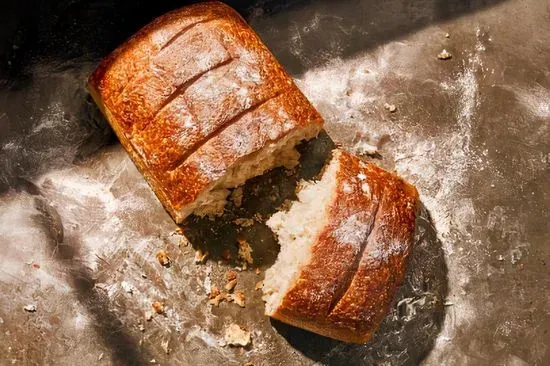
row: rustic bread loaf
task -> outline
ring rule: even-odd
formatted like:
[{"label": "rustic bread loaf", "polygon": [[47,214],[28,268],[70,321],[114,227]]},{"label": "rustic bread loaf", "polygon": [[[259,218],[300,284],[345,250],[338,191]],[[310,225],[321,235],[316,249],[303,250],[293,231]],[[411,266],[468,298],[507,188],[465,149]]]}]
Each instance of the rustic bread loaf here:
[{"label": "rustic bread loaf", "polygon": [[223,208],[228,190],[276,166],[291,166],[297,163],[298,154],[294,148],[299,142],[316,136],[322,127],[322,119],[250,27],[234,10],[218,1],[192,5],[162,16],[143,28],[104,60],[89,79],[89,90],[133,160],[167,210],[178,224],[191,213],[201,214],[218,212]]},{"label": "rustic bread loaf", "polygon": [[349,342],[365,343],[378,327],[387,313],[397,288],[403,279],[406,260],[411,249],[415,226],[415,219],[418,196],[416,189],[396,176],[341,150],[336,149],[320,181],[313,183],[303,183],[296,202],[291,207],[289,211],[275,213],[266,223],[278,236],[281,249],[277,261],[266,273],[263,289],[267,315],[285,322],[325,336]]}]

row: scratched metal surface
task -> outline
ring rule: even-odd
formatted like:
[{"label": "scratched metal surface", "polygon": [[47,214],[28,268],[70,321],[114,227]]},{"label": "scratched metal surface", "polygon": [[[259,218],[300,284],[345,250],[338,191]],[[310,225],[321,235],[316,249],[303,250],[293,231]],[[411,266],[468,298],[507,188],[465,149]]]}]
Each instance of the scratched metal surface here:
[{"label": "scratched metal surface", "polygon": [[[537,0],[481,1],[342,1],[234,2],[327,120],[328,135],[301,147],[303,164],[293,172],[277,170],[246,184],[241,208],[230,202],[223,217],[214,221],[191,219],[185,227],[192,246],[182,246],[176,228],[124,152],[83,88],[85,79],[104,55],[153,17],[182,4],[174,1],[120,3],[108,1],[8,1],[0,15],[0,317],[0,364],[160,364],[209,364],[300,365],[316,364],[457,365],[546,365],[550,363],[549,185],[550,59],[550,7]],[[384,324],[370,343],[359,346],[334,341],[264,318],[262,300],[253,287],[277,256],[277,242],[262,222],[287,199],[292,199],[296,181],[315,177],[334,142],[397,172],[418,186],[424,207],[418,221],[415,247],[404,283]],[[238,265],[236,239],[248,239],[253,249],[254,265],[239,274],[237,287],[247,295],[246,309],[226,303],[214,308],[208,306],[205,286],[222,284],[225,271]],[[244,349],[220,346],[224,328],[233,321],[252,330],[252,344]],[[167,314],[145,321],[145,315],[153,301],[165,301]],[[210,249],[210,260],[199,266],[193,261],[195,247]],[[172,260],[170,268],[160,267],[154,255],[165,248]],[[254,226],[243,228],[233,223],[236,218],[254,218]],[[453,55],[447,62],[436,59],[444,47]],[[36,305],[34,314],[23,310],[24,305]],[[383,104],[394,104],[397,110],[391,114]],[[227,248],[234,259],[221,258]]]}]

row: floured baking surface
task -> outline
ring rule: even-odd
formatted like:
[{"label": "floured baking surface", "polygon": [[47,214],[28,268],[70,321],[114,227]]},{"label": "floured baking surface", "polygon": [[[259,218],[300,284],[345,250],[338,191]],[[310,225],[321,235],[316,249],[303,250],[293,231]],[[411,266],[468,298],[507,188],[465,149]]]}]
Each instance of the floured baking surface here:
[{"label": "floured baking surface", "polygon": [[[548,253],[548,107],[550,40],[545,3],[509,1],[484,9],[474,2],[467,10],[458,3],[427,1],[413,5],[395,0],[380,6],[368,1],[298,3],[293,1],[270,12],[270,4],[252,6],[251,23],[327,121],[327,128],[335,142],[358,153],[371,154],[377,163],[394,170],[417,186],[426,209],[422,214],[406,280],[387,319],[368,346],[345,345],[264,318],[261,292],[253,289],[276,258],[278,247],[270,231],[262,223],[292,195],[296,180],[313,176],[329,143],[304,148],[309,159],[293,174],[280,170],[244,187],[240,205],[230,206],[222,220],[195,219],[188,234],[192,245],[181,244],[181,235],[171,234],[176,228],[87,98],[83,82],[100,59],[39,60],[25,71],[33,77],[11,83],[0,91],[0,244],[3,250],[0,273],[0,363],[119,364],[123,361],[168,364],[328,364],[416,364],[422,358],[427,365],[468,364],[543,365],[550,360],[547,338],[549,300]],[[246,308],[225,301],[218,307],[209,306],[207,293],[212,286],[224,287],[227,269],[244,264],[238,256],[238,238],[251,244],[254,263],[238,275],[237,289],[246,295]],[[104,17],[86,17],[60,39],[79,50],[68,34],[92,47],[104,41],[106,35],[83,28],[96,18],[108,29],[110,9],[106,1]],[[251,332],[251,344],[244,348],[223,346],[225,328],[234,323]],[[196,246],[211,250],[204,265],[194,263]],[[172,261],[169,269],[160,265],[154,255],[164,249]],[[89,12],[73,7],[66,17],[78,19]],[[153,302],[164,302],[164,314],[151,314]],[[442,61],[436,57],[445,48],[453,59]],[[35,313],[23,310],[27,305],[37,306]],[[393,113],[384,107],[386,103],[397,107]]]}]

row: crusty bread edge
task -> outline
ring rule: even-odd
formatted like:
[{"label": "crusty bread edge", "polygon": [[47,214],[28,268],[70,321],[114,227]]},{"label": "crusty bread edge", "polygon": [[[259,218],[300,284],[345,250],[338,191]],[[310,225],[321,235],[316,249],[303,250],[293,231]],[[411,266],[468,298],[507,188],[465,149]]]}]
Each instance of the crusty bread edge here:
[{"label": "crusty bread edge", "polygon": [[152,175],[148,173],[148,168],[134,149],[121,127],[121,125],[110,111],[108,107],[104,104],[97,90],[94,85],[94,81],[90,79],[87,84],[87,87],[91,95],[98,107],[109,122],[119,140],[138,170],[143,176],[153,191],[170,215],[175,219],[177,215],[177,211],[172,207],[167,196],[163,191],[160,184]]},{"label": "crusty bread edge", "polygon": [[[305,320],[303,317],[295,316],[292,312],[288,312],[284,305],[285,301],[283,300],[278,308],[271,313],[266,315],[283,322],[333,339],[352,343],[363,344],[370,340],[373,334],[377,331],[388,312],[392,302],[385,303],[380,305],[385,307],[384,312],[385,315],[375,321],[376,325],[368,329],[361,330],[350,328],[336,324],[330,320],[329,315],[324,319]],[[386,174],[391,179],[404,186],[405,190],[415,203],[413,210],[416,219],[419,207],[419,197],[418,192],[415,187],[394,173],[387,172],[377,166],[381,173]],[[408,259],[412,249],[413,244],[414,228],[407,241],[407,248],[403,254],[403,266],[398,274],[397,280],[388,291],[392,292],[390,298],[394,298],[396,291],[403,281]],[[337,194],[330,202],[335,202],[338,198]],[[321,234],[317,236],[317,241],[323,236]],[[341,155],[333,152],[333,157]],[[338,175],[335,179],[342,179]],[[359,253],[360,257],[365,253]],[[287,291],[288,294],[292,286]],[[332,221],[329,217],[328,222]],[[320,245],[318,242],[314,245]],[[357,275],[356,272],[353,276]],[[285,298],[286,294],[282,297]]]}]

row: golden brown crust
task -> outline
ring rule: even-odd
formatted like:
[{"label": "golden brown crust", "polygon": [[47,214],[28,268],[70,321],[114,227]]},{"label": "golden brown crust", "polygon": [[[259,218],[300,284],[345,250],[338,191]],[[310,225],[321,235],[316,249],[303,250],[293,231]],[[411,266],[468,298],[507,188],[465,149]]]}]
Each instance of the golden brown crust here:
[{"label": "golden brown crust", "polygon": [[[262,149],[267,143],[279,141],[297,129],[313,126],[311,137],[322,128],[322,118],[305,98],[255,33],[233,9],[218,1],[192,5],[160,17],[142,29],[103,61],[90,78],[88,84],[92,95],[106,116],[122,143],[165,207],[176,221],[183,219],[178,213],[194,202],[200,194],[222,176],[226,170],[241,159]],[[229,143],[238,138],[243,126],[255,132],[256,141],[249,141],[245,148],[231,148]],[[286,114],[291,118],[282,129],[281,115]]]},{"label": "golden brown crust", "polygon": [[283,321],[329,337],[351,342],[365,343],[377,328],[387,312],[397,288],[403,278],[406,260],[411,249],[415,226],[415,217],[418,195],[415,188],[396,176],[341,150],[335,150],[333,158],[339,159],[340,165],[337,175],[337,189],[327,213],[328,221],[313,247],[310,261],[303,266],[297,279],[286,293],[280,306],[271,316]]}]

